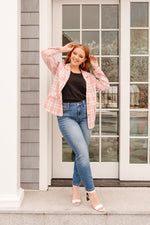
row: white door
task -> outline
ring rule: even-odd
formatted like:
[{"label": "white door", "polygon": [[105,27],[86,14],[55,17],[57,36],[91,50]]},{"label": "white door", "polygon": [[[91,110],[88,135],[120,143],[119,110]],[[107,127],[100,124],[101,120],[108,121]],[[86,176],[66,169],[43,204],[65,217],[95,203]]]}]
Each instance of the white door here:
[{"label": "white door", "polygon": [[150,54],[150,37],[149,33],[150,19],[150,1],[135,1],[123,0],[121,3],[121,22],[120,26],[122,27],[120,34],[121,38],[121,52],[120,59],[121,57],[120,66],[121,71],[120,78],[120,110],[120,133],[120,180],[150,180],[150,150],[149,146],[150,140],[150,96]]},{"label": "white door", "polygon": [[[149,1],[139,1],[121,0],[119,5],[119,0],[78,0],[74,1],[66,0],[53,0],[53,46],[60,46],[72,41],[88,45],[92,54],[98,57],[100,66],[108,78],[111,86],[108,91],[97,93],[97,111],[96,124],[93,130],[89,146],[90,158],[93,176],[95,178],[118,178],[121,180],[150,180],[149,133],[148,127],[149,121],[149,78],[149,36]],[[56,117],[53,117],[53,178],[72,178],[74,155],[71,149],[65,141],[59,130]],[[64,60],[66,54],[60,54],[55,57],[59,60]]]},{"label": "white door", "polygon": [[[77,1],[66,1],[54,0],[53,17],[53,46],[60,46],[72,41],[76,43],[83,43],[89,46],[92,54],[98,57],[100,65],[111,82],[111,89],[107,92],[97,93],[97,110],[96,125],[92,133],[89,148],[90,159],[94,178],[118,178],[119,146],[119,106],[118,102],[119,96],[118,90],[119,82],[119,45],[118,41],[119,33],[119,9],[118,0],[104,1],[86,1],[86,5],[83,0]],[[74,154],[62,136],[59,130],[56,117],[54,117],[53,124],[53,178],[72,178],[73,168]],[[65,58],[65,54],[57,56],[57,60],[62,60]]]}]

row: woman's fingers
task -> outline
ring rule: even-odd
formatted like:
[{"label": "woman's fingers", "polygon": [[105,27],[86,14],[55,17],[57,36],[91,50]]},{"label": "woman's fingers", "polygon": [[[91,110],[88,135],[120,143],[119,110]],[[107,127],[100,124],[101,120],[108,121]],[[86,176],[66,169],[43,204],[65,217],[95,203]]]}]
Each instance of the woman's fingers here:
[{"label": "woman's fingers", "polygon": [[96,57],[92,55],[90,57],[90,62],[93,62],[91,61],[96,62],[97,62],[97,57]]},{"label": "woman's fingers", "polygon": [[90,61],[91,65],[93,68],[94,69],[96,69],[98,66],[98,62],[97,57],[91,55],[90,57]]},{"label": "woman's fingers", "polygon": [[74,42],[70,42],[72,43],[69,43],[67,47],[72,48],[75,46]]}]

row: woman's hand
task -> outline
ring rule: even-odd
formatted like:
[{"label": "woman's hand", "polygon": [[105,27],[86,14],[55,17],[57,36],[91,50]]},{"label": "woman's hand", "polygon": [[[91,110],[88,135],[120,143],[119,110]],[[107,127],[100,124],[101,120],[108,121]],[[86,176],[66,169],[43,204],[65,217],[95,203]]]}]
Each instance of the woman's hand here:
[{"label": "woman's hand", "polygon": [[62,47],[61,48],[61,52],[64,53],[62,52],[67,52],[71,51],[74,47],[75,46],[74,42],[71,42],[66,45]]},{"label": "woman's hand", "polygon": [[98,67],[98,62],[97,57],[91,55],[90,58],[90,62],[93,69],[94,70],[96,70]]}]

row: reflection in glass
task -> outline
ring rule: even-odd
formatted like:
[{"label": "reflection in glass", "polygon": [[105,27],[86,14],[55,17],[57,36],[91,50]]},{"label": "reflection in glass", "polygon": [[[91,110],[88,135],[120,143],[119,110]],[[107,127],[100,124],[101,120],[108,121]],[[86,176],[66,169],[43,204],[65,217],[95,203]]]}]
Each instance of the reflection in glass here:
[{"label": "reflection in glass", "polygon": [[80,42],[80,32],[74,31],[64,31],[62,35],[64,36],[62,36],[63,44],[62,42],[63,46],[69,43],[70,42],[75,42],[75,44],[81,43]]},{"label": "reflection in glass", "polygon": [[138,57],[131,56],[130,64],[131,78],[131,82],[137,82],[135,81],[140,82],[140,81],[143,82],[147,82],[148,80],[148,57],[144,57],[143,55],[143,57],[137,56]]},{"label": "reflection in glass", "polygon": [[101,92],[101,107],[104,108],[118,108],[119,104],[118,91],[118,85],[110,85],[110,88],[108,90],[104,91]]},{"label": "reflection in glass", "polygon": [[96,100],[97,98],[96,103],[96,109],[100,109],[100,94],[98,90],[96,94],[97,95],[96,98],[97,96]]},{"label": "reflection in glass", "polygon": [[[79,44],[80,42],[80,32],[76,31],[63,31],[62,34],[62,41],[63,43],[62,44],[63,46],[69,43],[70,42],[74,42],[75,44]],[[67,53],[63,53],[63,55],[67,55]]]},{"label": "reflection in glass", "polygon": [[147,160],[148,156],[147,158],[148,152],[147,154],[148,146],[148,139],[142,138],[143,139],[139,138],[141,139],[133,138],[131,138],[130,141],[130,163],[147,163]]},{"label": "reflection in glass", "polygon": [[143,3],[141,2],[135,2],[133,3],[132,1],[131,6],[131,27],[148,27],[148,3],[144,2]]},{"label": "reflection in glass", "polygon": [[102,120],[101,128],[102,132],[101,130],[102,135],[118,135],[119,133],[118,120],[119,122],[119,113],[114,111],[102,111],[102,117],[101,122]]},{"label": "reflection in glass", "polygon": [[119,53],[118,38],[118,31],[102,31],[102,55],[118,55]]},{"label": "reflection in glass", "polygon": [[90,50],[90,54],[93,55],[98,55],[99,53],[99,32],[97,31],[83,31],[82,36],[82,43],[88,46]]},{"label": "reflection in glass", "polygon": [[113,28],[111,29],[119,28],[119,14],[118,5],[102,5],[102,29],[109,29]]},{"label": "reflection in glass", "polygon": [[[82,8],[82,28],[85,29],[95,29],[93,28],[98,29],[99,27],[99,5],[83,5]],[[90,19],[86,19],[89,17],[90,14]]]},{"label": "reflection in glass", "polygon": [[93,135],[99,135],[99,112],[96,112],[95,126],[93,129],[92,134]]},{"label": "reflection in glass", "polygon": [[118,82],[119,80],[119,58],[115,57],[103,57],[102,60],[102,70],[107,77],[110,82]]},{"label": "reflection in glass", "polygon": [[102,145],[101,160],[103,162],[118,162],[119,160],[119,138],[112,138],[108,137],[110,138],[102,138]]},{"label": "reflection in glass", "polygon": [[148,108],[148,85],[146,84],[133,84],[131,85],[130,86],[130,107],[133,108]]},{"label": "reflection in glass", "polygon": [[140,29],[141,30],[131,30],[131,54],[148,54],[148,30],[144,30]]},{"label": "reflection in glass", "polygon": [[89,153],[90,161],[93,162],[99,162],[99,138],[97,137],[91,137],[89,145]]},{"label": "reflection in glass", "polygon": [[75,156],[74,153],[71,148],[68,144],[64,138],[63,136],[62,141],[62,161],[65,162],[70,162],[74,161]]},{"label": "reflection in glass", "polygon": [[148,134],[148,113],[144,111],[142,112],[135,111],[131,111],[130,114],[130,135],[133,136],[147,136]]},{"label": "reflection in glass", "polygon": [[63,10],[62,13],[62,28],[65,29],[79,29],[80,27],[80,5],[63,5],[62,10]]}]

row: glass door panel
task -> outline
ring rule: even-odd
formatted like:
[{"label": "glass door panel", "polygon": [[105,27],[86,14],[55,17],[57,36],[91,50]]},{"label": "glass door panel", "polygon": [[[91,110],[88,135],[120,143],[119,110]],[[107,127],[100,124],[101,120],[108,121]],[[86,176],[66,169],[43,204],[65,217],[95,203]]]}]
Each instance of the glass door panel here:
[{"label": "glass door panel", "polygon": [[131,42],[130,53],[130,58],[131,62],[130,71],[130,155],[129,160],[131,164],[142,164],[148,163],[148,122],[149,104],[148,99],[149,93],[149,82],[148,75],[149,67],[148,69],[149,52],[148,48],[149,44],[149,34],[148,36],[149,30],[149,24],[148,20],[149,10],[149,4],[145,2],[146,3],[138,2],[132,2],[130,6],[131,8],[131,22],[130,27],[131,25],[130,32],[131,37],[130,44]]},{"label": "glass door panel", "polygon": [[[75,7],[74,10],[78,15],[78,17],[82,19],[82,23],[79,31],[72,31],[72,28],[68,31],[68,21],[64,24],[66,20],[63,20],[62,27],[67,27],[67,31],[63,30],[63,45],[73,40],[75,43],[79,43],[79,35],[81,38],[81,43],[89,46],[91,54],[95,55],[101,59],[101,64],[105,71],[106,75],[108,74],[108,76],[112,82],[119,82],[119,73],[118,75],[119,67],[119,45],[118,36],[119,18],[118,5],[84,5],[84,4],[80,6],[82,13],[79,16],[79,7]],[[93,130],[92,135],[89,146],[90,160],[96,162],[100,160],[99,155],[99,151],[101,151],[99,142],[101,141],[101,136],[103,136],[103,144],[104,142],[106,134],[108,140],[108,135],[115,135],[114,141],[112,137],[109,145],[114,142],[116,142],[116,137],[118,138],[119,133],[118,133],[117,129],[119,122],[119,114],[117,101],[118,97],[118,85],[114,84],[116,85],[111,85],[110,90],[102,93],[102,98],[106,99],[107,103],[106,107],[102,104],[100,109],[99,106],[101,99],[98,99],[98,105],[96,117],[96,124]],[[65,13],[67,8],[70,9],[75,6],[69,5],[62,5],[62,16],[66,17]],[[111,109],[116,107],[117,111],[109,111],[103,112],[101,108],[106,108]],[[113,19],[108,27],[107,20],[108,19],[112,18],[113,15]],[[107,154],[107,162],[112,160],[108,158],[113,156]],[[118,160],[118,151],[115,151],[117,162]],[[87,16],[90,14],[91,16],[91,20],[87,20]],[[104,145],[104,144],[100,146],[104,149],[108,147]],[[99,27],[102,27],[106,30],[104,31]],[[100,19],[100,17],[100,10],[102,15]],[[101,118],[101,125],[100,122],[100,116]],[[101,135],[100,132],[100,126],[101,128]],[[66,42],[66,36],[68,37]],[[109,74],[109,68],[111,68]],[[105,129],[108,132],[104,132]],[[64,148],[66,148],[66,142]],[[86,31],[83,30],[86,29]]]}]

